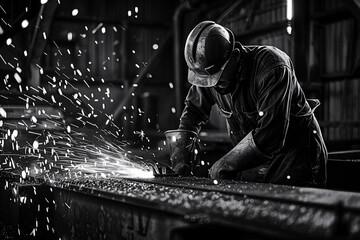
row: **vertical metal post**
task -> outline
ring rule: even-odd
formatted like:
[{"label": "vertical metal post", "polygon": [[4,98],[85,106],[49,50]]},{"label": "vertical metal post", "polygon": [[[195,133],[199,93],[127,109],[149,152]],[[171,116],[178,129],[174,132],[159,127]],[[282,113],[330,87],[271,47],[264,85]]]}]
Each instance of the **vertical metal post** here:
[{"label": "vertical metal post", "polygon": [[174,14],[173,20],[174,40],[174,71],[175,87],[175,91],[176,115],[180,118],[183,106],[184,96],[184,81],[185,81],[182,70],[183,70],[183,61],[182,63],[183,55],[181,50],[182,48],[182,19],[183,13],[187,10],[191,8],[187,0],[181,4],[176,10]]}]

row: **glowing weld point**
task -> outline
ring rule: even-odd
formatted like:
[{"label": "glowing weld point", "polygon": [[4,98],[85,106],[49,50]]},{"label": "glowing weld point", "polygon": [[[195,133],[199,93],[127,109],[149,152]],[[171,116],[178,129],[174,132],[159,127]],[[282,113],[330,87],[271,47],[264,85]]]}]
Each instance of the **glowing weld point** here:
[{"label": "glowing weld point", "polygon": [[174,142],[176,142],[176,136],[172,136],[171,140]]},{"label": "glowing weld point", "polygon": [[287,175],[287,179],[290,179],[291,178],[290,175]]},{"label": "glowing weld point", "polygon": [[264,112],[263,111],[259,111],[259,116],[263,116],[264,114]]},{"label": "glowing weld point", "polygon": [[218,182],[215,178],[215,180],[213,180],[213,182],[216,186],[218,183]]}]

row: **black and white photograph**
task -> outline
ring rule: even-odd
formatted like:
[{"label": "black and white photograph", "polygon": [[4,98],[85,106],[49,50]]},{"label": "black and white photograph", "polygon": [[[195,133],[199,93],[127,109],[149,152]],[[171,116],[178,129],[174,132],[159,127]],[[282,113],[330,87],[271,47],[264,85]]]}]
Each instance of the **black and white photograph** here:
[{"label": "black and white photograph", "polygon": [[0,0],[0,239],[9,240],[43,239],[48,240],[207,240],[228,239],[251,240],[355,240],[360,238],[360,0],[59,0]]}]

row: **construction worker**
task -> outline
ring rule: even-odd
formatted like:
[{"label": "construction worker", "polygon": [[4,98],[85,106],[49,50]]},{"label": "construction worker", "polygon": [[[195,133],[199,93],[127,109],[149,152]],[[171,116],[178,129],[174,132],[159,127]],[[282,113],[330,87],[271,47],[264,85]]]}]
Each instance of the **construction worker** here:
[{"label": "construction worker", "polygon": [[[209,171],[209,177],[216,179],[233,179],[245,181],[316,187],[325,187],[326,181],[326,171],[327,151],[319,125],[314,115],[315,108],[319,105],[319,101],[306,99],[305,95],[296,77],[293,65],[289,56],[282,51],[272,46],[244,46],[235,40],[232,31],[212,21],[205,21],[198,24],[190,33],[187,38],[184,51],[185,58],[188,68],[188,81],[192,84],[187,95],[178,130],[182,133],[199,133],[200,129],[208,120],[212,106],[216,104],[220,110],[220,114],[226,118],[229,135],[234,146],[230,151],[213,164]],[[181,175],[190,175],[190,165],[189,160],[182,156],[178,150],[171,153],[173,170]]]}]

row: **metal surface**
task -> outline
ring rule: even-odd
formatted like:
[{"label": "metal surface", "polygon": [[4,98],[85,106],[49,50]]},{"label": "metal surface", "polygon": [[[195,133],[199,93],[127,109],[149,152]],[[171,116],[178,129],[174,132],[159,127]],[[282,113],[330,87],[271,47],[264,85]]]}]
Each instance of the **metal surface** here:
[{"label": "metal surface", "polygon": [[24,235],[68,239],[183,239],[206,238],[211,239],[235,236],[246,239],[360,239],[360,194],[319,189],[228,181],[216,181],[205,178],[160,177],[149,179],[136,179],[88,177],[62,177],[50,181],[36,182],[36,179],[25,179],[13,174],[1,174],[2,217],[5,208],[10,222],[19,228],[19,232]]}]

